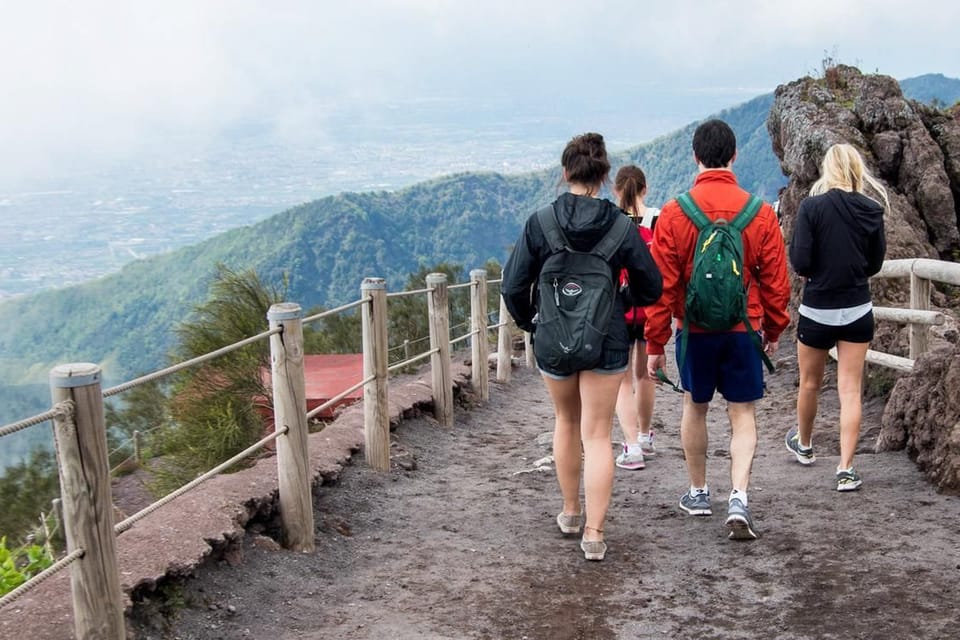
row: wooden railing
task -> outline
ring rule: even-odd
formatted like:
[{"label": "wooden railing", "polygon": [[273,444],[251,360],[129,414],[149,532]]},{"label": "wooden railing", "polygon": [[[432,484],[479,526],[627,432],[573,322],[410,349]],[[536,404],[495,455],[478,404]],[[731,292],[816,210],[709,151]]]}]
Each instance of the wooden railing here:
[{"label": "wooden railing", "polygon": [[[944,324],[946,319],[943,313],[930,310],[931,282],[937,282],[960,286],[960,264],[951,262],[923,259],[896,259],[885,261],[881,270],[874,278],[897,278],[910,277],[910,305],[907,309],[884,307],[873,307],[874,316],[877,320],[892,321],[909,325],[909,357],[903,357],[868,349],[866,362],[905,372],[912,372],[916,358],[928,350],[930,326]],[[836,359],[836,348],[830,350],[832,356]]]},{"label": "wooden railing", "polygon": [[[513,324],[501,301],[497,325],[488,326],[487,284],[499,284],[500,280],[488,281],[486,270],[472,270],[469,283],[448,286],[445,273],[428,274],[425,289],[388,294],[383,278],[367,278],[362,282],[358,301],[305,318],[298,303],[273,304],[267,315],[269,330],[218,350],[102,391],[100,366],[86,362],[54,366],[50,375],[53,406],[50,411],[0,428],[0,437],[53,420],[55,429],[67,554],[52,566],[0,599],[0,616],[3,609],[58,571],[70,567],[76,638],[126,639],[116,551],[116,536],[132,527],[137,521],[271,443],[276,440],[279,504],[285,547],[306,553],[314,549],[314,525],[307,439],[309,418],[363,386],[365,460],[370,467],[386,472],[390,465],[388,390],[389,373],[429,357],[435,416],[441,426],[453,426],[453,381],[451,373],[451,345],[470,339],[472,350],[472,383],[481,401],[489,399],[488,330],[498,329],[497,380],[510,380]],[[212,359],[265,338],[270,342],[275,432],[124,521],[113,524],[103,399]],[[306,407],[303,341],[303,324],[360,306],[362,323],[363,380],[308,413]],[[430,350],[388,367],[387,298],[426,294],[430,333]],[[448,289],[470,287],[470,332],[452,339],[450,335]]]}]

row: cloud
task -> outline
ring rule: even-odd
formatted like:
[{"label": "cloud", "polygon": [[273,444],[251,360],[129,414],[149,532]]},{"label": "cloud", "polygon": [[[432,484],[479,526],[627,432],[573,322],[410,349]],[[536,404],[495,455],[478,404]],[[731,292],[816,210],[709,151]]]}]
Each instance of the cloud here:
[{"label": "cloud", "polygon": [[960,17],[960,8],[929,0],[914,0],[908,9],[893,0],[844,2],[813,0],[789,6],[757,0],[745,1],[638,3],[631,0],[602,0],[597,2],[489,0],[481,4],[434,0],[368,0],[352,3],[335,2],[226,0],[144,2],[36,0],[7,8],[0,30],[5,52],[0,68],[5,97],[0,103],[0,170],[4,177],[50,173],[98,159],[137,155],[185,141],[199,147],[223,130],[253,122],[273,127],[279,135],[323,137],[335,114],[353,108],[359,116],[409,101],[461,99],[481,107],[487,102],[544,105],[544,112],[602,107],[605,101],[629,100],[667,109],[667,95],[761,92],[818,69],[826,53],[865,69],[902,77],[928,72],[960,76],[960,45],[952,32]]}]

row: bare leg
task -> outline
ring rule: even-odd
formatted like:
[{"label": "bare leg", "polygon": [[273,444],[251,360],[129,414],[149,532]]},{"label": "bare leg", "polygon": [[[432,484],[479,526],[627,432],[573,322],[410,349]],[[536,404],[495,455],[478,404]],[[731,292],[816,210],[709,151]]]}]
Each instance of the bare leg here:
[{"label": "bare leg", "polygon": [[681,420],[681,440],[691,486],[702,487],[706,485],[706,455],[708,440],[706,417],[709,403],[693,403],[691,393],[685,392],[684,397]]},{"label": "bare leg", "polygon": [[738,403],[729,401],[727,409],[731,427],[730,453],[731,463],[731,481],[732,489],[747,492],[757,441],[757,434],[754,402]]},{"label": "bare leg", "polygon": [[[620,384],[616,402],[616,414],[624,437],[624,441],[634,445],[638,440],[637,430],[638,426],[637,405],[634,390],[634,383],[631,373],[623,376]],[[630,362],[632,366],[637,360],[637,346],[630,350]]]},{"label": "bare leg", "polygon": [[563,514],[579,514],[581,510],[580,497],[581,455],[580,423],[581,419],[580,393],[579,389],[580,381],[578,373],[562,381],[543,376],[545,384],[553,402],[555,413],[555,424],[553,440],[553,450],[558,480],[563,500]]},{"label": "bare leg", "polygon": [[862,382],[865,358],[870,343],[855,343],[840,341],[837,346],[838,352],[838,391],[840,403],[840,468],[847,469],[852,466],[861,428],[862,403]]},{"label": "bare leg", "polygon": [[646,436],[650,434],[655,398],[656,383],[649,378],[646,371],[647,363],[646,346],[645,342],[638,342],[637,345],[633,371],[635,377],[637,410],[639,429],[640,434]]},{"label": "bare leg", "polygon": [[584,489],[586,512],[586,519],[583,539],[590,541],[603,539],[603,526],[611,497],[614,475],[614,461],[611,455],[611,429],[617,394],[623,374],[607,375],[586,371],[580,373],[580,400],[582,408],[581,425],[581,435],[584,454]]},{"label": "bare leg", "polygon": [[818,408],[818,395],[822,385],[825,366],[828,351],[807,346],[798,341],[797,346],[800,381],[797,399],[797,416],[800,445],[806,447],[811,446],[813,428]]}]

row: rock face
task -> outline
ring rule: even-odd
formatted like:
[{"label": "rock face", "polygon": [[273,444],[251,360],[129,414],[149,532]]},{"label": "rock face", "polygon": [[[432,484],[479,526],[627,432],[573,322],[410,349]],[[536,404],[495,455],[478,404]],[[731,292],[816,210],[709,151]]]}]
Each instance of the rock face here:
[{"label": "rock face", "polygon": [[[860,151],[871,172],[885,185],[891,205],[885,219],[887,258],[926,258],[957,261],[960,250],[960,106],[942,111],[905,98],[894,78],[863,74],[854,67],[840,65],[827,69],[822,78],[807,77],[778,87],[767,123],[774,151],[789,182],[779,199],[785,238],[792,234],[799,205],[819,175],[819,165],[827,148],[836,143],[850,143]],[[878,447],[908,448],[914,460],[941,489],[960,490],[960,426],[960,404],[948,417],[934,403],[933,389],[946,398],[960,399],[960,366],[957,362],[957,295],[949,287],[934,285],[932,305],[949,317],[947,325],[931,329],[931,354],[918,360],[913,373],[897,381],[886,411]],[[909,279],[872,279],[873,302],[878,306],[909,307]],[[881,321],[871,348],[906,357],[909,343],[907,327]],[[800,282],[794,283],[793,310],[799,305]]]},{"label": "rock face", "polygon": [[918,359],[913,373],[898,380],[885,407],[877,446],[878,450],[896,450],[906,448],[910,456],[938,489],[949,493],[960,494],[960,393],[960,348],[928,353]]}]

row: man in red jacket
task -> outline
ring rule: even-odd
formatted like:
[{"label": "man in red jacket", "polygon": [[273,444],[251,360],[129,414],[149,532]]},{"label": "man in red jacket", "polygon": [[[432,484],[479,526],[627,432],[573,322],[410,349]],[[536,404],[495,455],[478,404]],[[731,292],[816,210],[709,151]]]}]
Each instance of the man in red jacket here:
[{"label": "man in red jacket", "polygon": [[[706,419],[709,403],[717,390],[726,399],[730,425],[731,491],[726,522],[730,539],[754,539],[758,536],[748,510],[747,489],[757,440],[755,402],[763,396],[762,356],[742,323],[729,331],[711,333],[691,324],[685,357],[679,374],[685,392],[680,432],[691,488],[680,498],[680,508],[692,516],[712,516],[706,473],[707,432]],[[790,294],[783,237],[773,208],[765,202],[743,233],[743,271],[748,293],[747,315],[753,328],[762,333],[764,352],[774,354],[781,334],[789,323],[787,308]],[[654,235],[652,254],[663,276],[663,294],[659,300],[647,308],[646,334],[648,358],[648,375],[654,379],[665,363],[664,349],[671,336],[671,318],[677,318],[678,333],[683,321],[687,283],[691,276],[698,230],[684,213],[675,199],[663,206]],[[736,137],[729,125],[716,119],[703,122],[693,134],[693,151],[699,172],[689,194],[711,221],[721,218],[732,220],[747,202],[751,194],[739,187],[731,167],[736,155]]]}]

